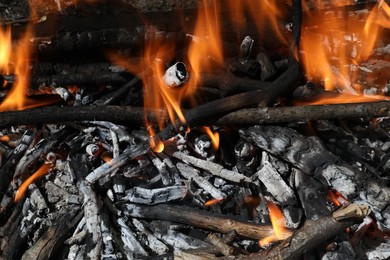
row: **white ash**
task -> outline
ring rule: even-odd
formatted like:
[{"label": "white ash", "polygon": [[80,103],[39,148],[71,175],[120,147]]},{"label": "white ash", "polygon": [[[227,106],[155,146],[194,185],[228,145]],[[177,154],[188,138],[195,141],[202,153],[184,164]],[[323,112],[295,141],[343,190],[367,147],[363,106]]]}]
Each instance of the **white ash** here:
[{"label": "white ash", "polygon": [[209,161],[213,161],[215,160],[215,156],[216,155],[212,154],[211,155],[212,143],[210,139],[207,135],[203,135],[195,139],[194,144],[194,151],[204,158]]}]

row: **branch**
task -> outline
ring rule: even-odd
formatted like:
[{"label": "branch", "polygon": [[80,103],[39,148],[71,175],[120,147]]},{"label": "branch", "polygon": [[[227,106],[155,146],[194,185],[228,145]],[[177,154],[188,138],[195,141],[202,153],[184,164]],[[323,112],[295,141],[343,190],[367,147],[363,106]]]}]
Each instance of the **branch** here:
[{"label": "branch", "polygon": [[190,207],[164,204],[153,206],[144,206],[132,204],[123,204],[123,210],[124,214],[135,218],[143,218],[156,220],[156,219],[175,222],[198,227],[223,233],[227,233],[235,229],[238,235],[249,238],[260,239],[273,234],[273,228],[271,227],[239,220],[233,218],[225,215],[214,213],[208,211],[195,209]]},{"label": "branch", "polygon": [[390,101],[381,101],[383,102],[361,103],[340,104],[322,105],[314,105],[291,107],[256,108],[239,110],[226,115],[218,119],[216,123],[219,124],[266,124],[283,123],[315,120],[341,118],[351,118],[366,117],[370,118],[375,117],[385,117],[390,116]]},{"label": "branch", "polygon": [[315,221],[307,221],[305,225],[291,237],[278,245],[271,248],[271,249],[260,252],[247,257],[244,256],[239,259],[294,259],[302,254],[334,237],[338,234],[342,232],[348,227],[355,223],[354,221],[362,219],[370,213],[368,207],[364,205],[350,204],[349,206],[340,209],[334,212],[332,216],[324,217]]}]

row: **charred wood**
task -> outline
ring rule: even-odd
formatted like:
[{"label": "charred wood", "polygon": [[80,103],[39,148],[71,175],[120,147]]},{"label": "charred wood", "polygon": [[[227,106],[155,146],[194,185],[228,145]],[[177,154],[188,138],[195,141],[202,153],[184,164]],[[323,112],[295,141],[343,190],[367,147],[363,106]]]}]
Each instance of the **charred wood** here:
[{"label": "charred wood", "polygon": [[[273,154],[281,157],[311,176],[337,190],[347,198],[353,201],[362,200],[369,204],[376,214],[380,214],[381,211],[389,205],[390,190],[383,181],[372,175],[368,175],[357,169],[352,168],[351,166],[327,150],[320,141],[315,137],[305,137],[294,130],[290,128],[267,126],[256,126],[248,128],[247,133],[250,137],[260,148],[264,149]],[[363,187],[360,192],[357,187]]]},{"label": "charred wood", "polygon": [[132,204],[124,204],[122,207],[124,214],[135,218],[156,219],[191,225],[210,230],[212,230],[223,233],[227,233],[233,230],[235,230],[239,236],[256,239],[260,239],[273,233],[273,230],[271,226],[265,226],[258,224],[237,220],[231,217],[206,211],[198,210],[193,208],[181,206],[163,204],[155,206],[144,206]]},{"label": "charred wood", "polygon": [[26,131],[22,137],[17,147],[15,148],[10,156],[0,169],[0,201],[3,197],[6,190],[7,191],[9,185],[11,181],[13,172],[14,171],[15,163],[21,159],[24,153],[25,153],[33,139],[35,135],[36,134],[31,131]]},{"label": "charred wood", "polygon": [[244,175],[234,171],[223,168],[221,165],[208,161],[197,158],[186,154],[182,152],[176,151],[177,152],[172,152],[171,155],[172,156],[185,162],[193,165],[199,168],[209,171],[211,174],[230,181],[238,183],[243,182],[250,182],[250,179]]},{"label": "charred wood", "polygon": [[48,259],[55,256],[58,253],[57,250],[61,250],[64,243],[68,236],[70,232],[81,218],[81,215],[79,211],[79,207],[75,206],[69,206],[71,207],[64,208],[58,218],[54,220],[52,225],[49,228],[36,243],[23,254],[22,259]]},{"label": "charred wood", "polygon": [[360,117],[364,118],[383,117],[388,117],[390,114],[390,102],[386,101],[381,102],[361,103],[340,104],[320,105],[289,107],[280,107],[260,108],[244,109],[236,111],[221,117],[217,120],[217,124],[266,124],[295,122],[326,119],[345,118],[353,118]]}]

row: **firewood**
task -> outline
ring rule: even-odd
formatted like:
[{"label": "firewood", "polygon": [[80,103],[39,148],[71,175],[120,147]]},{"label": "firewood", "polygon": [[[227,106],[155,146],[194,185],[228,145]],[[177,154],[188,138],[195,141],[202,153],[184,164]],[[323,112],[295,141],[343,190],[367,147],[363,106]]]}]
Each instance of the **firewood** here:
[{"label": "firewood", "polygon": [[143,234],[146,235],[148,242],[149,247],[156,253],[159,255],[162,255],[168,252],[169,248],[154,235],[140,220],[133,218],[132,221],[133,225]]},{"label": "firewood", "polygon": [[137,145],[133,145],[133,147],[130,147],[124,151],[121,155],[113,159],[92,171],[91,173],[87,175],[86,180],[87,182],[92,183],[96,182],[98,179],[106,175],[107,174],[112,172],[132,160],[136,157],[146,153],[148,150],[150,148],[145,145],[147,144],[139,144]]},{"label": "firewood", "polygon": [[123,213],[128,216],[136,218],[157,219],[190,225],[223,233],[227,233],[233,230],[235,230],[239,236],[256,239],[260,239],[273,234],[273,230],[271,226],[267,226],[234,219],[234,218],[220,214],[213,213],[183,206],[161,204],[156,206],[146,206],[131,204],[122,204]]},{"label": "firewood", "polygon": [[305,213],[306,218],[310,220],[315,220],[321,218],[322,216],[326,216],[330,214],[330,210],[328,207],[327,190],[325,185],[321,182],[313,178],[302,171],[298,169],[293,169],[293,173],[295,185],[298,194]]},{"label": "firewood", "polygon": [[62,247],[67,235],[77,223],[80,219],[81,215],[77,206],[72,207],[64,208],[58,218],[54,220],[52,225],[35,245],[25,251],[21,259],[47,259],[54,256],[57,252],[58,249]]},{"label": "firewood", "polygon": [[309,250],[342,232],[356,221],[360,221],[370,213],[368,207],[364,205],[352,204],[346,208],[342,208],[334,212],[332,216],[324,217],[314,221],[306,221],[305,225],[290,237],[281,243],[267,250],[253,254],[247,257],[245,256],[240,257],[239,259],[295,259],[295,257],[299,257],[302,253]]},{"label": "firewood", "polygon": [[128,201],[134,203],[141,204],[152,205],[169,202],[171,201],[183,199],[186,195],[188,191],[186,186],[170,186],[161,188],[153,189],[147,189],[139,187],[135,187],[126,191],[126,195],[121,199],[124,201]]},{"label": "firewood", "polygon": [[218,200],[222,200],[227,197],[224,193],[215,187],[205,178],[199,175],[199,171],[196,169],[186,164],[181,163],[177,163],[177,167],[179,170],[181,175],[182,175],[187,179],[190,181],[193,180],[199,187],[203,188],[205,192],[209,193],[212,197]]},{"label": "firewood", "polygon": [[27,130],[24,134],[21,139],[19,144],[18,145],[14,150],[11,155],[7,160],[2,166],[0,169],[0,201],[3,197],[6,190],[7,191],[9,185],[11,181],[12,176],[14,167],[15,167],[15,162],[20,160],[32,141],[35,135],[35,133],[31,131]]},{"label": "firewood", "polygon": [[272,194],[275,199],[282,205],[296,205],[297,201],[293,191],[290,186],[288,186],[277,171],[271,164],[268,160],[269,157],[264,151],[262,155],[262,160],[261,167],[255,174],[252,179],[256,176],[266,187],[268,192]]},{"label": "firewood", "polygon": [[[367,203],[375,210],[379,212],[389,204],[390,194],[390,190],[383,181],[374,176],[370,176],[352,167],[327,150],[320,141],[315,137],[305,137],[294,130],[289,128],[270,126],[257,126],[248,128],[247,133],[254,142],[261,148],[292,163],[293,165],[313,177],[336,190],[352,201],[361,199]],[[358,192],[358,186],[365,188]]]},{"label": "firewood", "polygon": [[128,227],[124,218],[118,218],[116,222],[119,227],[120,227],[121,231],[121,238],[123,242],[124,246],[124,252],[126,255],[128,259],[130,259],[148,256],[149,255],[148,253],[139,242],[136,237],[132,230]]},{"label": "firewood", "polygon": [[186,154],[182,152],[177,151],[169,154],[172,156],[185,162],[193,165],[200,168],[208,171],[212,174],[221,178],[234,182],[238,183],[243,182],[250,182],[250,179],[244,175],[234,171],[225,169],[221,165],[200,159]]}]

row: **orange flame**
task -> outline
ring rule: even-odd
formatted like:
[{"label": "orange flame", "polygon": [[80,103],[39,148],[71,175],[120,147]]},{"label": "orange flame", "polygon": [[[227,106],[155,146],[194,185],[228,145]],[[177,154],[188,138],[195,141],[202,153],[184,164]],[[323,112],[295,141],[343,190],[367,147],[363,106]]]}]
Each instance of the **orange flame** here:
[{"label": "orange flame", "polygon": [[268,237],[264,238],[259,241],[259,245],[262,247],[266,246],[276,241],[284,240],[285,239],[291,236],[291,232],[286,229],[285,226],[285,219],[282,212],[278,206],[277,206],[273,203],[269,201],[267,204],[271,222],[273,227],[274,233],[274,234]]},{"label": "orange flame", "polygon": [[[281,1],[275,0],[264,0],[260,1],[246,0],[229,0],[228,3],[229,12],[232,13],[232,17],[233,22],[237,27],[238,32],[242,31],[246,27],[248,23],[254,23],[256,26],[260,36],[263,38],[268,37],[266,29],[271,27],[273,34],[274,32],[281,42],[286,44],[287,40],[286,35],[283,34],[281,30],[280,22],[284,20],[284,13],[282,7]],[[260,13],[261,15],[261,19],[258,19]],[[259,20],[262,22],[255,22]],[[263,39],[257,39],[260,41]],[[253,21],[249,20],[252,18]]]},{"label": "orange flame", "polygon": [[[23,37],[17,44],[15,49],[11,53],[11,38],[5,37],[1,40],[5,40],[5,42],[1,42],[0,53],[4,52],[5,50],[10,53],[3,56],[10,60],[5,60],[1,63],[8,66],[2,70],[7,72],[11,72],[16,75],[16,79],[13,85],[8,92],[6,97],[0,105],[0,111],[21,110],[34,107],[50,104],[57,102],[56,98],[37,102],[27,98],[27,93],[29,85],[30,67],[30,43],[31,33],[28,27]],[[9,65],[13,63],[12,67]]]},{"label": "orange flame", "polygon": [[188,89],[190,95],[196,88],[200,82],[200,72],[210,70],[214,62],[221,63],[223,58],[222,50],[220,26],[219,21],[219,13],[218,15],[219,5],[217,0],[208,1],[204,0],[204,8],[199,8],[197,20],[193,35],[187,35],[193,38],[188,50],[188,62],[191,68],[192,68],[190,82],[190,86]]},{"label": "orange flame", "polygon": [[[325,89],[328,90],[337,90],[341,92],[356,95],[362,95],[362,86],[356,81],[360,72],[358,68],[371,54],[374,48],[382,25],[389,20],[385,13],[389,6],[383,1],[375,6],[371,11],[366,20],[362,22],[360,17],[349,15],[343,20],[336,11],[320,14],[317,12],[312,16],[309,15],[304,27],[301,41],[302,59],[305,72],[309,80],[323,80]],[[367,101],[363,98],[360,98],[359,102]],[[349,1],[345,1],[339,5],[344,5]],[[350,101],[347,100],[339,103],[345,103]]]},{"label": "orange flame", "polygon": [[214,150],[218,150],[219,146],[219,140],[220,142],[219,133],[217,132],[213,133],[209,127],[204,126],[203,128],[202,126],[202,130],[208,135],[210,139]]},{"label": "orange flame", "polygon": [[26,192],[28,187],[30,184],[35,182],[44,176],[48,174],[50,169],[52,166],[52,164],[43,164],[39,169],[24,182],[22,184],[17,191],[15,195],[15,202],[19,202],[20,200],[24,198]]},{"label": "orange flame", "polygon": [[[217,12],[218,6],[218,1],[204,1],[204,7],[199,8],[197,23],[194,30],[193,35],[189,35],[193,39],[189,45],[188,54],[185,61],[189,69],[189,81],[179,87],[168,87],[163,79],[167,67],[166,65],[175,59],[176,46],[171,42],[167,43],[157,40],[148,39],[142,55],[141,65],[127,64],[126,69],[128,69],[133,73],[140,75],[144,89],[144,106],[147,114],[151,111],[158,111],[164,108],[167,110],[169,119],[174,123],[178,120],[185,126],[186,122],[181,106],[184,99],[194,104],[194,94],[200,81],[200,72],[211,68],[214,63],[220,63],[222,60],[222,53],[220,31]],[[168,118],[162,111],[158,118],[163,119],[154,122],[145,117],[145,123],[149,137],[149,143],[152,149],[156,152],[160,152],[164,150],[164,145],[156,134],[154,127],[155,123],[161,131]],[[112,60],[117,63],[123,64],[124,59],[114,55],[109,55]],[[148,33],[155,35],[159,33],[153,27],[149,27]],[[139,73],[141,67],[143,72]]]},{"label": "orange flame", "polygon": [[1,43],[0,52],[0,72],[6,74],[10,73],[9,72],[9,66],[12,43],[11,34],[11,30],[9,27],[3,31],[0,27],[0,45]]}]

